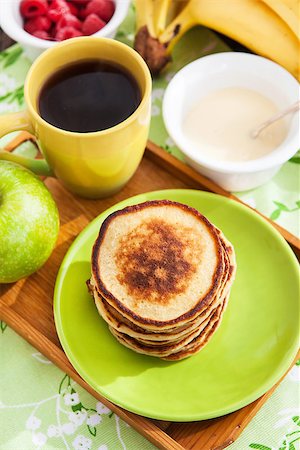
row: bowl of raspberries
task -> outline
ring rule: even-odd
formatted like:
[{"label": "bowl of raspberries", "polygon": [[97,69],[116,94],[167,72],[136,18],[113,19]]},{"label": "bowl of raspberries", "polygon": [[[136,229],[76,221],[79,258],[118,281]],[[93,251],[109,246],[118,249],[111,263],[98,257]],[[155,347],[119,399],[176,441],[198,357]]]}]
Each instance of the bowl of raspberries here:
[{"label": "bowl of raspberries", "polygon": [[25,0],[15,1],[9,0],[1,4],[0,13],[0,26],[6,34],[19,43],[24,49],[28,57],[33,60],[43,51],[53,46],[58,42],[71,38],[82,36],[98,36],[112,38],[114,37],[118,27],[125,18],[127,14],[130,0]]}]

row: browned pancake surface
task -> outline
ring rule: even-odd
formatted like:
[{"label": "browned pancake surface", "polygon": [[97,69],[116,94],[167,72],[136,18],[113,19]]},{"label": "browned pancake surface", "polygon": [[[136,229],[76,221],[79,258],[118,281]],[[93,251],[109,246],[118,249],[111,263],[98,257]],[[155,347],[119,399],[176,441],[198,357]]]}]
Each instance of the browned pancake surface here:
[{"label": "browned pancake surface", "polygon": [[121,239],[118,251],[115,256],[116,264],[119,270],[118,280],[125,287],[128,294],[138,300],[142,300],[146,297],[149,302],[168,304],[174,295],[185,291],[191,277],[196,271],[196,266],[201,257],[201,249],[192,241],[197,239],[192,233],[192,229],[188,227],[182,227],[178,228],[161,219],[153,219],[143,223]]},{"label": "browned pancake surface", "polygon": [[[110,215],[103,224],[93,249],[92,262],[92,274],[96,290],[108,303],[123,315],[137,323],[160,328],[165,327],[171,328],[182,322],[191,320],[211,302],[219,288],[224,270],[222,254],[222,246],[214,226],[202,215],[197,211],[189,206],[165,200],[147,202],[125,208]],[[114,239],[110,226],[117,219],[123,218],[123,223],[127,221],[127,215],[129,221],[136,217],[143,217],[139,224],[131,228],[122,236],[118,236]],[[103,275],[103,270],[99,269],[102,254],[107,251],[107,242],[112,239],[114,248],[109,257],[114,260],[109,262],[112,269],[109,275]],[[207,250],[209,244],[210,254],[214,261],[207,265],[209,273],[206,278],[206,284],[200,283],[198,298],[196,293],[195,280],[199,276],[204,278],[203,272],[206,262],[206,258],[202,256],[202,252]],[[195,229],[182,223],[168,217],[169,213],[175,211],[182,217],[185,213],[186,222],[192,222],[200,228]],[[165,208],[166,220],[162,217],[161,210],[157,217],[152,212],[144,217],[144,211],[153,211],[160,208]],[[114,277],[118,284],[107,279]],[[206,234],[204,240],[200,238],[201,233]],[[108,228],[110,232],[110,237],[107,241]],[[183,301],[186,293],[187,304]],[[173,308],[168,309],[171,303]],[[102,250],[106,244],[106,250]]]}]

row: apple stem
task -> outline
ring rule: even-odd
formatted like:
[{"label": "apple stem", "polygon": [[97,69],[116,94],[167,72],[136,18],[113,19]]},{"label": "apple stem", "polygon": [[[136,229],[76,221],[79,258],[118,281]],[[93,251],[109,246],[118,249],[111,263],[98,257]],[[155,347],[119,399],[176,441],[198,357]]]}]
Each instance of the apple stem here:
[{"label": "apple stem", "polygon": [[13,162],[19,164],[28,169],[37,175],[48,176],[54,176],[53,172],[52,170],[44,159],[34,159],[8,152],[0,149],[0,160],[5,160]]}]

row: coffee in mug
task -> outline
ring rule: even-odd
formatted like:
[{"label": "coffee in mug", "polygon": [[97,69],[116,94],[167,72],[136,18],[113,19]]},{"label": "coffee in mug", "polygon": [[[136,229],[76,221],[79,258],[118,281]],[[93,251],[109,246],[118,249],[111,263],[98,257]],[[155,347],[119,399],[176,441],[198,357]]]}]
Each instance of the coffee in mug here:
[{"label": "coffee in mug", "polygon": [[127,119],[137,108],[141,100],[141,93],[136,81],[129,71],[116,64],[98,59],[92,59],[69,64],[57,71],[48,78],[41,89],[38,102],[38,107],[41,117],[50,124],[63,130],[83,133],[99,131],[110,128]]}]

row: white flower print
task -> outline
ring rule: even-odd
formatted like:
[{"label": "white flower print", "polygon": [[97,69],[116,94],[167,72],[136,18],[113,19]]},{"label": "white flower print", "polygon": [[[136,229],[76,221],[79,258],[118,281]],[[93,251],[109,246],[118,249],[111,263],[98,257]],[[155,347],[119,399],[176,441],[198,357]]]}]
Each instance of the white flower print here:
[{"label": "white flower print", "polygon": [[44,434],[40,432],[36,434],[33,434],[32,436],[32,440],[33,444],[39,447],[40,447],[44,446],[47,440],[47,436]]},{"label": "white flower print", "polygon": [[100,402],[97,402],[96,407],[97,413],[101,415],[102,414],[110,414],[111,412],[111,410]]},{"label": "white flower print", "polygon": [[291,380],[296,382],[300,382],[300,366],[295,365],[289,373],[289,375],[288,375]]},{"label": "white flower print", "polygon": [[14,112],[18,111],[18,105],[14,103],[8,104],[4,102],[2,103],[0,103],[0,114],[3,113]]},{"label": "white flower print", "polygon": [[158,116],[160,113],[160,107],[156,105],[152,105],[151,115],[154,116]]},{"label": "white flower print", "polygon": [[32,357],[39,361],[40,362],[44,364],[52,364],[52,362],[50,361],[43,355],[39,352],[35,352],[37,353],[32,353]]},{"label": "white flower print", "polygon": [[170,82],[171,80],[175,75],[175,73],[173,72],[168,72],[170,73],[166,74],[165,79],[167,82]]},{"label": "white flower print", "polygon": [[64,398],[64,403],[69,406],[72,405],[76,405],[80,402],[78,393],[69,393],[65,394],[63,398]]},{"label": "white flower print", "polygon": [[87,423],[87,425],[91,426],[95,426],[99,424],[102,420],[102,419],[98,414],[94,414],[90,416],[89,416],[86,423]]},{"label": "white flower print", "polygon": [[60,431],[59,427],[56,426],[52,424],[53,425],[49,425],[47,432],[48,437],[59,437],[60,435]]},{"label": "white flower print", "polygon": [[104,444],[100,446],[99,445],[98,450],[108,450],[108,448],[106,444]]},{"label": "white flower print", "polygon": [[164,89],[160,88],[161,89],[153,89],[151,97],[152,98],[152,102],[153,102],[157,99],[162,99],[164,93]]},{"label": "white flower print", "polygon": [[90,450],[92,445],[92,443],[91,439],[87,438],[86,438],[82,435],[78,435],[75,439],[72,444],[74,449],[77,450]]},{"label": "white flower print", "polygon": [[299,413],[297,408],[287,408],[280,411],[279,411],[278,415],[283,416],[284,416],[275,423],[274,428],[275,430],[284,426],[288,423],[290,422],[292,416],[294,415],[298,415]]},{"label": "white flower print", "polygon": [[256,202],[254,198],[247,198],[249,199],[244,199],[244,202],[253,208],[256,208]]},{"label": "white flower print", "polygon": [[1,73],[0,76],[0,97],[4,96],[5,95],[16,88],[16,83],[15,79],[11,77],[4,73]]},{"label": "white flower print", "polygon": [[165,141],[165,144],[169,146],[170,147],[176,146],[175,145],[175,144],[171,137],[169,135],[168,137]]},{"label": "white flower print", "polygon": [[63,427],[61,427],[64,434],[69,435],[73,434],[76,430],[76,425],[74,423],[70,422],[68,423],[66,423],[61,426]]},{"label": "white flower print", "polygon": [[35,416],[30,416],[27,421],[26,424],[26,429],[31,430],[33,431],[38,429],[39,428],[41,424],[41,420]]},{"label": "white flower print", "polygon": [[68,419],[77,426],[79,426],[83,424],[87,416],[87,414],[85,410],[80,410],[82,411],[77,410],[76,412],[72,412],[68,415]]}]

